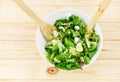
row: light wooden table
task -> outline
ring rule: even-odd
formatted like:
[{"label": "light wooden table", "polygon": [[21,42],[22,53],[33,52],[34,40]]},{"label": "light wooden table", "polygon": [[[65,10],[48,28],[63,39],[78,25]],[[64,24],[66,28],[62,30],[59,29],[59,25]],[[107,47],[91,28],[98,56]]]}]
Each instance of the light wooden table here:
[{"label": "light wooden table", "polygon": [[[100,24],[103,34],[104,38],[104,42],[102,51],[100,55],[94,63],[82,71],[71,72],[63,71],[59,71],[57,74],[53,75],[48,74],[46,71],[49,66],[41,57],[38,52],[36,46],[35,39],[37,26],[35,22],[29,17],[19,8],[10,0],[0,0],[0,82],[120,82],[120,0],[112,0],[112,2],[98,22]],[[33,10],[39,17],[43,19],[46,16],[51,12],[58,9],[67,8],[74,8],[82,11],[86,13],[91,16],[93,16],[97,9],[99,5],[103,0],[24,0],[29,7],[33,9]]]}]

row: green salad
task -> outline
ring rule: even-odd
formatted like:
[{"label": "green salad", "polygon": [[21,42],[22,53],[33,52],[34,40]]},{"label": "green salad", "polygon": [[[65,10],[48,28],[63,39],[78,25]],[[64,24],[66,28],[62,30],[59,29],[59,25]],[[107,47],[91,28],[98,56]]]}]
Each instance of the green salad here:
[{"label": "green salad", "polygon": [[55,67],[62,69],[67,70],[82,69],[82,66],[86,64],[89,64],[89,62],[96,52],[97,50],[98,44],[100,39],[98,35],[96,33],[95,35],[95,30],[92,30],[90,35],[86,33],[86,27],[87,27],[83,20],[78,16],[74,15],[71,15],[71,16],[61,19],[56,20],[55,24],[53,25],[58,29],[53,33],[54,35],[51,40],[51,41],[48,42],[45,47],[46,52],[46,56],[49,62],[55,65]]}]

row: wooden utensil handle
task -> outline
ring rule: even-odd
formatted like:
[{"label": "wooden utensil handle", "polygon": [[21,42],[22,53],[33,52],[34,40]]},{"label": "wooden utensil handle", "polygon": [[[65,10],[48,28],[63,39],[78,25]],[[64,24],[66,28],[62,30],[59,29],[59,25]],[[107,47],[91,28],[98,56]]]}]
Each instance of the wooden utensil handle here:
[{"label": "wooden utensil handle", "polygon": [[43,21],[39,19],[39,18],[27,5],[21,0],[13,0],[22,10],[34,20],[39,26],[43,24]]},{"label": "wooden utensil handle", "polygon": [[100,17],[110,2],[112,0],[104,0],[100,7],[98,9],[96,13],[93,17],[92,21],[90,23],[87,27],[88,31],[92,30],[94,28],[94,24],[95,25],[97,21]]}]

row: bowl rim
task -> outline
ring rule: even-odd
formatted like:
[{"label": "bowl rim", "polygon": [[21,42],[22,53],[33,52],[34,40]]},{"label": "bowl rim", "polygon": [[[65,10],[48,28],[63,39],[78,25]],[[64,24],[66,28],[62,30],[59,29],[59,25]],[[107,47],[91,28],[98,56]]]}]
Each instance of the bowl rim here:
[{"label": "bowl rim", "polygon": [[[90,61],[89,64],[83,65],[82,68],[85,68],[93,63],[97,58],[99,56],[102,49],[103,41],[103,36],[102,31],[98,23],[96,23],[95,28],[96,26],[99,30],[99,34],[98,35],[100,36],[100,40],[99,44],[98,49],[95,54]],[[90,21],[91,19],[91,17],[87,14],[80,10],[75,9],[71,8],[63,8],[65,9],[60,9],[50,12],[43,20],[44,22],[47,18],[47,17],[51,16],[51,15],[61,11],[63,12],[64,11],[68,11],[68,10],[77,12],[78,13],[85,15]],[[47,60],[46,56],[44,57],[40,54],[42,54],[40,50],[39,51],[38,42],[38,32],[40,31],[39,26],[36,32],[36,41],[37,49],[42,58],[45,62],[49,63],[49,65],[53,66],[55,65],[51,63]],[[46,22],[47,22],[47,21],[46,20]],[[85,21],[85,23],[86,23],[86,22]]]}]

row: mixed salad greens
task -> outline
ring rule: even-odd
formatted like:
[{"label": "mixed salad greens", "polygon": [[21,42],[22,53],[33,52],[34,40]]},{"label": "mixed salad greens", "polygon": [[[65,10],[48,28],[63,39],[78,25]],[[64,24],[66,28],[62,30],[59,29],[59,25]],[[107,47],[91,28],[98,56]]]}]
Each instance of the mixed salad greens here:
[{"label": "mixed salad greens", "polygon": [[57,31],[54,31],[54,35],[51,40],[51,41],[48,42],[45,47],[46,52],[46,56],[49,62],[50,62],[56,66],[58,68],[62,69],[67,70],[82,69],[82,66],[86,64],[89,64],[89,62],[96,52],[100,37],[99,39],[99,37],[96,33],[95,35],[95,30],[92,30],[90,35],[86,33],[86,25],[82,19],[78,16],[74,15],[71,15],[71,16],[61,19],[56,20],[55,24],[54,25],[57,29]]}]

